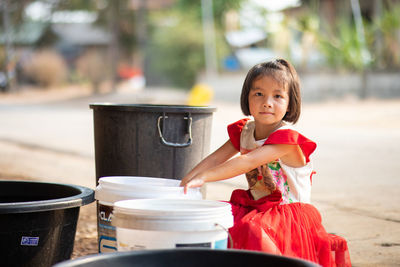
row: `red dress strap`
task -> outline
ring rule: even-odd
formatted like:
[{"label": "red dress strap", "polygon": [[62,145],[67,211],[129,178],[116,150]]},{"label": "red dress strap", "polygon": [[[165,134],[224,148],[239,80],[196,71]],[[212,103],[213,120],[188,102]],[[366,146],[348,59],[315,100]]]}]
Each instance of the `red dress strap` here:
[{"label": "red dress strap", "polygon": [[284,144],[299,145],[306,159],[306,162],[309,162],[311,160],[309,158],[316,148],[316,143],[309,139],[304,136],[298,132],[294,130],[290,129],[281,129],[272,133],[265,142],[264,145],[271,144]]},{"label": "red dress strap", "polygon": [[229,125],[228,126],[227,128],[229,137],[231,142],[235,148],[239,151],[240,151],[240,136],[243,128],[246,124],[246,123],[249,119],[250,118],[246,118],[242,119]]}]

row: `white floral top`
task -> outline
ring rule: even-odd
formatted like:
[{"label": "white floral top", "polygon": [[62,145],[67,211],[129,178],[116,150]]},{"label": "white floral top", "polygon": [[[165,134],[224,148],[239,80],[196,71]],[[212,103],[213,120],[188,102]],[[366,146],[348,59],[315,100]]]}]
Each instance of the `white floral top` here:
[{"label": "white floral top", "polygon": [[316,148],[316,144],[299,133],[290,126],[284,126],[278,129],[267,138],[263,140],[254,140],[254,121],[244,119],[232,124],[228,126],[228,131],[232,144],[243,154],[247,153],[252,150],[263,145],[274,144],[288,144],[299,145],[306,159],[306,164],[302,167],[291,167],[283,163],[280,159],[270,162],[264,166],[261,166],[247,173],[246,177],[248,181],[250,191],[255,199],[262,197],[257,191],[267,191],[266,195],[275,190],[279,190],[282,195],[282,200],[281,204],[285,204],[297,202],[310,203],[311,199],[311,188],[313,169],[312,163],[309,157]]}]

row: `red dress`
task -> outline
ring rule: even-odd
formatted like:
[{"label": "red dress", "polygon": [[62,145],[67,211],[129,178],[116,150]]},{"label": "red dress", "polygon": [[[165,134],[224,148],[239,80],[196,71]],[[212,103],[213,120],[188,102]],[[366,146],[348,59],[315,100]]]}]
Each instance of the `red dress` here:
[{"label": "red dress", "polygon": [[[323,266],[351,266],[350,258],[346,240],[341,237],[332,234],[328,234],[322,225],[320,213],[315,207],[307,203],[298,202],[286,203],[282,197],[282,188],[278,187],[270,194],[255,201],[249,190],[233,190],[230,201],[234,218],[234,226],[229,230],[233,241],[233,248],[259,251],[291,257],[295,257],[315,262]],[[283,131],[268,139],[264,144],[299,144],[307,160],[316,147],[315,143],[295,131]],[[233,145],[240,151],[240,134],[247,120],[245,119],[232,124],[228,126],[228,132]]]}]

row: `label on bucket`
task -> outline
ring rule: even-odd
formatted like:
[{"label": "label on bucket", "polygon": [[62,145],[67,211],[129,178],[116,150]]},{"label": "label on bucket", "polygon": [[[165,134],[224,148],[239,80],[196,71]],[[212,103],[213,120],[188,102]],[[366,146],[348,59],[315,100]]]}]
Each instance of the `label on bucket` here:
[{"label": "label on bucket", "polygon": [[223,240],[218,240],[214,242],[196,243],[191,243],[179,244],[179,243],[175,245],[176,248],[189,247],[193,248],[200,247],[205,248],[222,249],[226,249],[227,247],[227,239],[221,239]]},{"label": "label on bucket", "polygon": [[100,236],[99,239],[99,252],[103,253],[108,252],[113,252],[117,251],[116,244],[116,239],[111,237],[105,236]]},{"label": "label on bucket", "polygon": [[210,248],[212,247],[212,243],[210,242],[206,242],[208,243],[198,243],[182,244],[175,244],[176,248],[189,247],[197,247]]},{"label": "label on bucket", "polygon": [[38,246],[39,242],[39,237],[34,237],[22,236],[21,239],[21,245],[24,246]]},{"label": "label on bucket", "polygon": [[113,215],[112,213],[114,207],[110,206],[100,204],[99,203],[97,207],[98,215],[98,229],[99,251],[100,253],[109,252],[115,252],[117,249],[116,238],[116,234],[115,227],[111,225]]},{"label": "label on bucket", "polygon": [[112,206],[108,206],[99,204],[98,215],[99,221],[101,221],[104,225],[104,223],[107,224],[111,225],[112,220],[113,216],[112,211],[113,211],[113,207]]},{"label": "label on bucket", "polygon": [[228,239],[223,239],[221,240],[215,241],[214,246],[215,249],[227,249],[228,245]]}]

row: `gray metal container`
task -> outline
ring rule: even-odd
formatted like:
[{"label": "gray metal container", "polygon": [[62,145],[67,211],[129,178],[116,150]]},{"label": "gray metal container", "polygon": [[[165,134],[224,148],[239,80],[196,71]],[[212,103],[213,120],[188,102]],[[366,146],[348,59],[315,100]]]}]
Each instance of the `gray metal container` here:
[{"label": "gray metal container", "polygon": [[93,110],[94,122],[95,161],[96,169],[96,186],[100,177],[109,176],[138,176],[180,179],[209,153],[212,118],[213,113],[217,108],[210,107],[166,105],[132,104],[117,104],[98,103],[89,105]]}]

